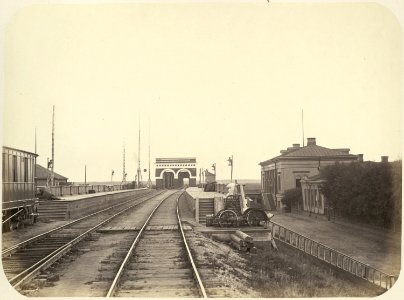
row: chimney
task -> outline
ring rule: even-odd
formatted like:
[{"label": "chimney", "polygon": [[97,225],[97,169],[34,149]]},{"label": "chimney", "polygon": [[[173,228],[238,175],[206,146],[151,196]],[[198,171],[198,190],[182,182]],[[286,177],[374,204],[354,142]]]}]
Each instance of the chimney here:
[{"label": "chimney", "polygon": [[357,154],[358,162],[363,162],[363,158],[364,154]]},{"label": "chimney", "polygon": [[300,148],[300,144],[293,144],[293,148],[295,149],[299,149]]},{"label": "chimney", "polygon": [[381,162],[384,163],[388,163],[388,156],[381,156]]},{"label": "chimney", "polygon": [[316,145],[316,138],[307,138],[307,146],[312,145]]}]

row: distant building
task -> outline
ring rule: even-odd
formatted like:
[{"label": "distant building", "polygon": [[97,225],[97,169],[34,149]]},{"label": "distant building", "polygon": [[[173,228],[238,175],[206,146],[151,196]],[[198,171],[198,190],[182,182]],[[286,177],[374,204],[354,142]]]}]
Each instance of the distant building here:
[{"label": "distant building", "polygon": [[[36,179],[35,177],[36,186],[46,186],[47,182],[48,176],[50,177],[50,175],[51,171],[44,167],[38,164],[36,164]],[[63,185],[67,185],[68,183],[68,178],[61,175],[55,172],[54,173],[54,185],[56,186]]]},{"label": "distant building", "polygon": [[346,163],[356,161],[361,158],[348,152],[351,150],[347,148],[332,149],[316,145],[316,138],[307,138],[307,146],[301,148],[299,144],[293,144],[293,146],[279,152],[282,154],[258,164],[261,166],[261,187],[265,205],[271,209],[278,209],[282,207],[281,202],[285,191],[291,189],[301,187],[301,181],[304,177],[308,178],[319,174],[320,168],[337,163]]},{"label": "distant building", "polygon": [[211,183],[216,181],[216,175],[212,173],[211,173],[207,170],[205,170],[205,182],[207,183]]},{"label": "distant building", "polygon": [[35,165],[37,154],[26,151],[3,146],[2,149],[2,195],[3,203],[9,201],[28,199],[34,198],[35,194],[34,179]]},{"label": "distant building", "polygon": [[166,189],[180,188],[186,185],[192,187],[196,186],[197,171],[196,170],[196,158],[187,158],[184,157],[180,158],[156,158],[155,169],[156,183],[156,187],[159,189],[163,188]]}]

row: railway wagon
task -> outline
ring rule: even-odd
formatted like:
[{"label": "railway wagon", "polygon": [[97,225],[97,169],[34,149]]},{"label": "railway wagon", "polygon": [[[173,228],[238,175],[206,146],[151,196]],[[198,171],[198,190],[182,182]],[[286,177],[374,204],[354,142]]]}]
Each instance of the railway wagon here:
[{"label": "railway wagon", "polygon": [[31,222],[36,222],[38,200],[35,197],[35,167],[37,154],[26,151],[3,146],[2,150],[2,220],[3,232],[17,228],[22,227],[27,220]]}]

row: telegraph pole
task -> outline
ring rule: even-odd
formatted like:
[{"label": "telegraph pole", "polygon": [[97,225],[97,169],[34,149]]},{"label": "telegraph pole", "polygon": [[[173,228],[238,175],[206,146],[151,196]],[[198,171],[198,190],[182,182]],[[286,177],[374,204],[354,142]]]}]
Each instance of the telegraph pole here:
[{"label": "telegraph pole", "polygon": [[122,184],[126,183],[126,179],[127,173],[126,175],[125,160],[125,143],[123,146],[123,164],[122,179]]},{"label": "telegraph pole", "polygon": [[52,126],[52,152],[51,169],[51,176],[50,180],[51,182],[51,186],[54,186],[54,140],[55,122],[55,107],[53,104]]},{"label": "telegraph pole", "polygon": [[150,157],[150,117],[149,119],[149,137],[148,154],[148,181],[147,186],[150,188],[152,188],[151,174]]},{"label": "telegraph pole", "polygon": [[140,159],[140,116],[139,119],[139,129],[138,146],[138,160],[137,177],[137,188],[139,188],[141,183],[141,181],[142,177],[141,179],[142,174],[141,176]]},{"label": "telegraph pole", "polygon": [[86,164],[85,166],[85,172],[84,176],[85,174],[84,178],[85,176],[84,180],[85,179],[84,183],[85,185],[85,190],[87,194],[87,188],[86,175]]},{"label": "telegraph pole", "polygon": [[304,121],[303,108],[302,111],[302,136],[303,138],[302,145],[304,148]]}]

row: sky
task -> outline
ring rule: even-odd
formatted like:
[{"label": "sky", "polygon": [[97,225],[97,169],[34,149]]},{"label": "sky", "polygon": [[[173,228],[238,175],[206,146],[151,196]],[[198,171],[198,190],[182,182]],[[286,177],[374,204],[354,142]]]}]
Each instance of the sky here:
[{"label": "sky", "polygon": [[388,155],[390,160],[402,159],[402,33],[398,21],[388,9],[376,4],[181,4],[154,4],[80,5],[33,5],[20,10],[8,21],[4,39],[4,98],[1,103],[3,145],[34,152],[36,128],[38,163],[44,166],[51,153],[52,106],[55,105],[55,171],[75,182],[84,181],[84,166],[87,165],[87,181],[110,181],[111,170],[115,170],[114,181],[122,178],[123,144],[126,150],[126,170],[129,180],[134,180],[138,159],[137,148],[139,124],[141,129],[141,168],[148,168],[148,146],[150,142],[153,180],[154,176],[154,161],[156,157],[196,157],[200,168],[208,168],[216,162],[218,179],[230,178],[229,156],[234,155],[234,179],[260,179],[260,162],[271,158],[294,143],[302,143],[302,108],[304,112],[304,137],[316,137],[318,145],[330,148],[350,148],[353,154],[363,153],[365,160],[380,161],[380,156]]}]

